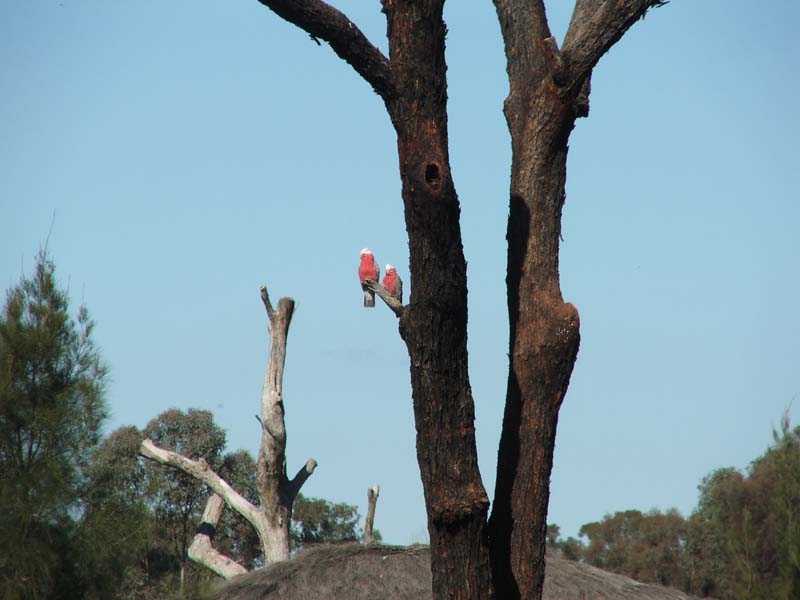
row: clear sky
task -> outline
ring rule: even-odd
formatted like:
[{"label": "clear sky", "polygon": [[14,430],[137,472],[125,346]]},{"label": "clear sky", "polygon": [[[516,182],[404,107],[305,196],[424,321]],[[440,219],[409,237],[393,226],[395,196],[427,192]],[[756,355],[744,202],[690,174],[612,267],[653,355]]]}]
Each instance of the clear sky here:
[{"label": "clear sky", "polygon": [[[359,250],[366,245],[410,279],[394,135],[379,97],[329,49],[253,2],[4,0],[0,2],[0,285],[8,289],[33,268],[35,254],[45,240],[76,305],[85,300],[97,323],[96,336],[111,370],[109,431],[125,424],[142,425],[168,407],[209,409],[228,434],[229,448],[257,451],[260,433],[256,418],[269,338],[258,286],[298,301],[289,341],[285,382],[290,472],[314,456],[320,463],[304,493],[358,505],[365,514],[367,487],[382,484],[375,524],[389,542],[403,544],[425,539],[425,516],[417,468],[407,355],[392,314],[384,306],[364,310],[356,274]],[[675,507],[687,515],[695,506],[700,478],[721,466],[745,467],[768,446],[772,428],[800,390],[800,249],[798,81],[800,6],[788,0],[676,0],[638,22],[594,70],[590,118],[579,120],[571,139],[561,262],[562,291],[581,313],[582,343],[571,386],[560,415],[549,519],[574,536],[582,524],[619,510]],[[460,201],[470,289],[469,350],[481,468],[491,498],[506,383],[508,334],[504,279],[510,145],[501,109],[507,89],[502,43],[492,3],[451,0],[447,5],[451,156]],[[348,0],[336,4],[385,52],[385,24],[378,1]],[[550,2],[551,28],[562,40],[572,2]],[[790,411],[800,425],[800,401]]]}]

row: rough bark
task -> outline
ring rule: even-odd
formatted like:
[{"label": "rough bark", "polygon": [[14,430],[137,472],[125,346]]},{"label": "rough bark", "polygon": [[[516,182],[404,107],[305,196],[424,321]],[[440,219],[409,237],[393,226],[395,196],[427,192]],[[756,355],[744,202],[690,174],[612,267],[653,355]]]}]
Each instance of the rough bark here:
[{"label": "rough bark", "polygon": [[467,337],[467,274],[460,230],[460,206],[450,171],[446,106],[445,25],[442,18],[443,2],[434,0],[414,2],[386,0],[383,8],[387,16],[390,58],[397,98],[387,105],[397,136],[406,228],[409,236],[411,295],[400,322],[400,332],[410,355],[411,384],[417,436],[417,454],[427,510],[431,550],[434,598],[489,598],[491,594],[486,518],[489,502],[479,474],[474,429],[474,406],[468,374]]},{"label": "rough bark", "polygon": [[373,529],[376,505],[380,489],[378,483],[369,488],[368,491],[368,508],[365,520],[364,537],[364,544],[370,544],[373,540]]},{"label": "rough bark", "polygon": [[[260,499],[260,507],[256,507],[237,492],[202,460],[192,460],[180,454],[157,447],[150,439],[142,441],[139,451],[143,456],[180,469],[207,484],[215,494],[252,524],[258,534],[266,564],[288,559],[290,554],[289,533],[293,503],[302,486],[318,465],[314,459],[309,459],[291,480],[286,475],[286,433],[282,390],[288,332],[295,302],[289,298],[280,299],[277,309],[273,308],[265,286],[259,292],[268,316],[270,334],[270,347],[261,401],[262,440],[257,461],[256,481]],[[189,556],[225,577],[238,574],[237,569],[241,567],[212,548],[210,530],[201,528],[189,550]],[[212,530],[219,518],[216,496],[212,496],[207,503],[204,521]]]},{"label": "rough bark", "polygon": [[[587,115],[591,73],[598,60],[648,8],[664,3],[660,0],[578,1],[561,51],[549,31],[543,0],[495,0],[506,50],[510,89],[504,110],[511,134],[513,150],[508,238],[508,300],[510,331],[510,367],[491,528],[487,527],[488,499],[478,471],[474,429],[474,407],[467,369],[467,276],[459,223],[460,207],[449,165],[446,105],[445,27],[442,18],[444,0],[383,0],[390,54],[387,60],[346,17],[320,0],[259,0],[282,17],[327,43],[374,87],[383,100],[396,131],[405,220],[409,239],[412,294],[408,306],[394,306],[374,288],[400,319],[400,333],[409,350],[418,458],[428,517],[434,598],[487,598],[493,596],[492,572],[498,598],[540,598],[544,573],[545,525],[557,421],[579,346],[579,322],[577,309],[563,300],[559,283],[558,264],[568,139],[576,118]],[[492,559],[489,569],[489,528]]]},{"label": "rough bark", "polygon": [[488,543],[486,524],[489,502],[479,474],[474,429],[474,407],[467,369],[467,278],[459,224],[460,206],[450,171],[447,133],[445,40],[446,28],[442,18],[443,0],[383,0],[390,54],[388,61],[344,15],[319,0],[260,0],[264,5],[316,38],[323,39],[373,86],[383,100],[396,131],[405,219],[410,245],[411,299],[406,307],[392,307],[400,319],[400,332],[409,350],[414,411],[417,430],[417,455],[424,491],[432,550],[434,598],[488,598],[491,594]]},{"label": "rough bark", "polygon": [[558,413],[568,386],[579,345],[579,320],[576,308],[563,300],[559,280],[558,262],[565,189],[568,139],[577,117],[587,116],[590,72],[599,59],[648,8],[662,2],[645,1],[595,2],[578,0],[562,52],[550,34],[542,0],[495,0],[506,49],[510,89],[504,109],[512,140],[512,164],[509,219],[507,232],[508,254],[507,286],[510,333],[509,374],[505,412],[498,457],[496,485],[490,525],[493,577],[498,598],[541,598],[544,575],[546,522]]}]

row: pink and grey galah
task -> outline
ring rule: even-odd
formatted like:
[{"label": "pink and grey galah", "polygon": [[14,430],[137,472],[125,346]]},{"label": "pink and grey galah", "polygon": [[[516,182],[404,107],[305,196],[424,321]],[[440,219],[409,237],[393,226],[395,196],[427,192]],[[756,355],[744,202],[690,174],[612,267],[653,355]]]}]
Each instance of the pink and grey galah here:
[{"label": "pink and grey galah", "polygon": [[401,279],[397,273],[396,268],[390,264],[386,264],[386,274],[382,282],[383,287],[396,299],[402,304],[403,290],[403,284]]},{"label": "pink and grey galah", "polygon": [[359,279],[362,283],[362,288],[364,291],[364,307],[374,307],[375,303],[374,292],[368,289],[364,284],[365,280],[379,281],[380,271],[379,267],[376,262],[373,253],[367,248],[363,248],[360,253],[360,262],[358,270]]}]

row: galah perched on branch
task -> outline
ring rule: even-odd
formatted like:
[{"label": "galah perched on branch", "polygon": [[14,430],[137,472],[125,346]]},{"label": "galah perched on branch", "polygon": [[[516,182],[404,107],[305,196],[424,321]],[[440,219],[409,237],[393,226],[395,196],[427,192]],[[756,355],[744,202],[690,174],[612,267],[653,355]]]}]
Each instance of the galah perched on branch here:
[{"label": "galah perched on branch", "polygon": [[389,293],[402,304],[403,290],[403,284],[401,279],[397,273],[396,268],[390,264],[386,264],[386,274],[382,282],[383,287],[386,288]]},{"label": "galah perched on branch", "polygon": [[375,303],[374,292],[368,289],[363,283],[365,280],[379,281],[380,271],[373,254],[368,248],[363,248],[360,253],[360,263],[358,271],[359,278],[362,283],[362,287],[364,291],[364,307],[374,307]]}]

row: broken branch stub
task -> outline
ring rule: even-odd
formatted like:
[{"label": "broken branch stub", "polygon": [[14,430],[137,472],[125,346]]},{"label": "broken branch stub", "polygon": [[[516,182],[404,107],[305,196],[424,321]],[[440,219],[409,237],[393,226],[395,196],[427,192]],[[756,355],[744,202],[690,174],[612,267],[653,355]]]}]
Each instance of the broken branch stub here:
[{"label": "broken branch stub", "polygon": [[368,489],[368,509],[365,521],[364,540],[365,544],[369,544],[373,542],[373,529],[376,505],[380,489],[379,485],[377,483]]}]

